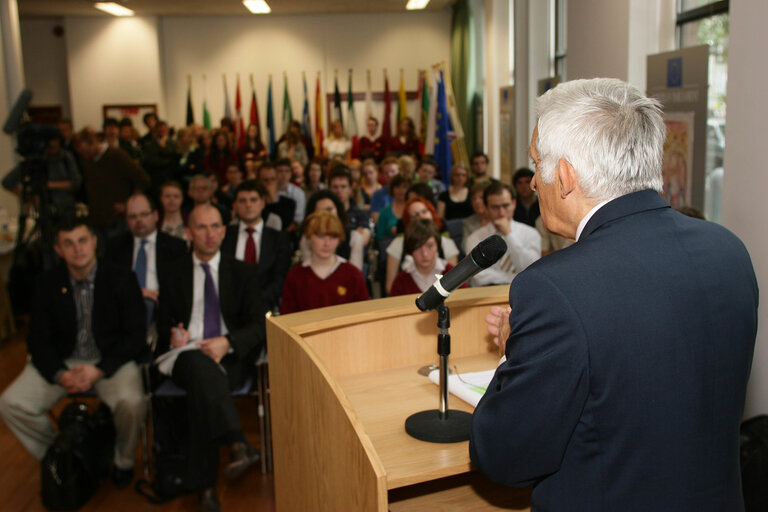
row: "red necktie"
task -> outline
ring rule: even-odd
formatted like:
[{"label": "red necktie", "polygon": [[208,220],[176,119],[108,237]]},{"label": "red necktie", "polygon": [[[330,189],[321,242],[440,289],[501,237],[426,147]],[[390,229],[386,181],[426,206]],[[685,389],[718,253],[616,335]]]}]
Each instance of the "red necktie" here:
[{"label": "red necktie", "polygon": [[257,263],[257,256],[256,245],[253,238],[254,228],[249,227],[246,228],[247,234],[247,238],[245,248],[244,256],[244,260],[246,263],[255,264]]}]

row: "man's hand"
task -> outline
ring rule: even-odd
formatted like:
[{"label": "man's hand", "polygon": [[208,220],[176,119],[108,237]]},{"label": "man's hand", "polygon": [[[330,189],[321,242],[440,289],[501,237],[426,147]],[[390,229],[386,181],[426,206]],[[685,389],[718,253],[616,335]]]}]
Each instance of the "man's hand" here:
[{"label": "man's hand", "polygon": [[202,353],[208,356],[218,364],[224,356],[225,356],[231,347],[229,341],[226,337],[221,336],[221,337],[210,338],[197,342],[201,349]]},{"label": "man's hand", "polygon": [[145,299],[149,299],[157,303],[159,300],[159,292],[158,290],[154,290],[142,288],[141,293],[142,291],[142,297]]},{"label": "man's hand", "polygon": [[82,364],[84,365],[78,365],[63,373],[59,381],[68,393],[81,393],[87,391],[92,388],[94,384],[104,376],[103,371],[92,365]]},{"label": "man's hand", "polygon": [[489,312],[486,316],[487,331],[493,336],[493,341],[499,348],[499,356],[505,355],[505,345],[510,332],[509,317],[512,309],[508,306],[504,307],[498,306],[492,306]]},{"label": "man's hand", "polygon": [[74,370],[70,369],[62,373],[59,379],[59,384],[70,394],[79,392],[79,384],[78,377]]},{"label": "man's hand", "polygon": [[177,348],[181,347],[185,345],[189,342],[190,338],[189,331],[184,328],[182,323],[180,323],[175,327],[171,327],[171,334],[170,343],[173,348]]},{"label": "man's hand", "polygon": [[510,224],[510,220],[505,217],[501,217],[492,221],[495,228],[501,235],[506,236],[510,234],[511,230]]}]

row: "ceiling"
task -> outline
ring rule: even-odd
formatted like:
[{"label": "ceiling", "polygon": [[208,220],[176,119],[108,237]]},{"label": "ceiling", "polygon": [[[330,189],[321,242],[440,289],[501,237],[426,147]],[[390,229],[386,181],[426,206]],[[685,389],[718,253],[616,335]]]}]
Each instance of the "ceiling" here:
[{"label": "ceiling", "polygon": [[[252,16],[242,4],[240,0],[115,0],[134,11],[137,16]],[[267,0],[272,10],[272,15],[288,15],[336,13],[404,12],[407,0]],[[77,16],[110,16],[94,8],[91,0],[18,0],[19,16],[26,17]],[[452,3],[456,0],[430,0],[426,10],[439,10]]]}]

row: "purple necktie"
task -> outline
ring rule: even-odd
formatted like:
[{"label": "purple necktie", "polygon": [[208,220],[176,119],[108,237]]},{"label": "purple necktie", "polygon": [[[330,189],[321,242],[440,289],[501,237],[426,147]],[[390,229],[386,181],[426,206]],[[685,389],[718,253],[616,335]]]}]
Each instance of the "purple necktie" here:
[{"label": "purple necktie", "polygon": [[204,290],[204,310],[203,333],[203,338],[207,339],[221,336],[220,314],[219,303],[218,297],[208,263],[200,263],[205,273]]}]

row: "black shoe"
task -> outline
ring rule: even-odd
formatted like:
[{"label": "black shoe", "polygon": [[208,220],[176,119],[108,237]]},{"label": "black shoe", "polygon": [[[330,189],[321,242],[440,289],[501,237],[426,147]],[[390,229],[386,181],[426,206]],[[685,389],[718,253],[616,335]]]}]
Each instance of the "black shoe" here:
[{"label": "black shoe", "polygon": [[112,473],[112,479],[113,483],[116,487],[120,489],[128,487],[131,483],[133,479],[133,475],[134,471],[133,468],[127,469],[120,469],[114,466]]},{"label": "black shoe", "polygon": [[199,512],[220,512],[221,508],[220,503],[217,496],[215,488],[209,488],[199,493]]},{"label": "black shoe", "polygon": [[243,474],[246,470],[260,459],[260,455],[258,451],[249,444],[242,442],[235,442],[231,448],[231,461],[226,470],[226,477],[231,480],[236,478]]}]

